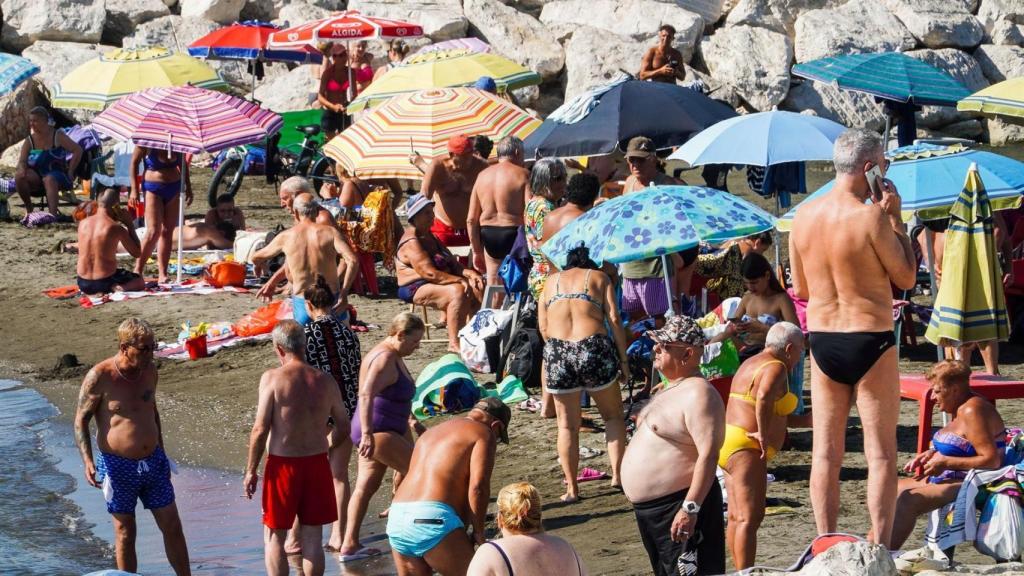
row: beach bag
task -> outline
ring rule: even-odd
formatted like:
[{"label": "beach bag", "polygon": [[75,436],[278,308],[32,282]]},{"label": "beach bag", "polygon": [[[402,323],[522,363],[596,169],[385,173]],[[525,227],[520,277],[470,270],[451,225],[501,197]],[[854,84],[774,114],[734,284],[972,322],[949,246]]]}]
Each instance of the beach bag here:
[{"label": "beach bag", "polygon": [[528,275],[533,265],[532,257],[530,256],[524,227],[519,227],[516,239],[510,252],[503,260],[498,273],[507,294],[513,294],[525,292],[528,288]]},{"label": "beach bag", "polygon": [[236,262],[247,263],[252,263],[252,255],[257,251],[265,246],[267,234],[263,232],[247,231],[237,231],[233,245],[233,257]]},{"label": "beach bag", "polygon": [[[440,388],[437,397],[437,404],[432,406],[434,413],[441,412],[452,414],[471,409],[481,398],[481,392],[475,380],[458,379]],[[428,397],[427,402],[433,404]]]},{"label": "beach bag", "polygon": [[983,507],[974,546],[980,552],[1000,561],[1013,561],[1019,559],[1024,549],[1024,510],[1021,505],[1019,493],[1011,489],[991,494]]},{"label": "beach bag", "polygon": [[270,333],[276,325],[279,319],[279,315],[282,311],[282,307],[285,302],[284,300],[279,300],[266,305],[243,317],[236,323],[232,327],[235,334],[241,337],[247,337]]},{"label": "beach bag", "polygon": [[[726,340],[720,343],[718,354],[712,358],[707,362],[700,365],[701,372],[706,379],[712,379],[733,376],[738,370],[740,363],[738,350],[732,340]],[[707,354],[716,345],[711,343],[705,348]]]},{"label": "beach bag", "polygon": [[502,334],[510,322],[513,315],[513,310],[480,309],[459,332],[460,352],[461,358],[472,371],[480,373],[494,373],[500,360],[500,343]]},{"label": "beach bag", "polygon": [[539,332],[536,328],[520,327],[512,336],[502,363],[502,369],[499,375],[503,378],[512,375],[518,378],[527,388],[536,389],[541,386],[541,374],[544,344]]},{"label": "beach bag", "polygon": [[[478,400],[481,395],[475,380],[468,368],[455,353],[447,353],[425,367],[416,379],[416,391],[413,398],[412,414],[421,421],[447,411],[457,411],[470,408],[476,400],[470,401],[474,396]],[[468,390],[476,388],[475,392]]]},{"label": "beach bag", "polygon": [[97,202],[90,200],[79,203],[71,214],[75,222],[80,222],[86,218],[95,214],[97,210]]},{"label": "beach bag", "polygon": [[240,287],[244,285],[246,276],[246,265],[241,263],[229,261],[215,262],[206,268],[205,274],[205,278],[209,284],[220,289],[226,286],[233,286]]}]

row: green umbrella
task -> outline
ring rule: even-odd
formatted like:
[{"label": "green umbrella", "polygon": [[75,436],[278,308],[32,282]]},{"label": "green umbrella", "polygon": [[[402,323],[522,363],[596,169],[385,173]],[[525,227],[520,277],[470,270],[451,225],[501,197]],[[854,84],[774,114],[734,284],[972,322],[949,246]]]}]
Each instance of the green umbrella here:
[{"label": "green umbrella", "polygon": [[1008,336],[1008,320],[1003,289],[1001,268],[998,263],[993,234],[992,210],[976,164],[972,164],[968,170],[966,182],[959,199],[950,210],[950,223],[946,234],[943,261],[943,278],[936,297],[934,308],[925,336],[932,343],[945,346],[1004,339]]}]

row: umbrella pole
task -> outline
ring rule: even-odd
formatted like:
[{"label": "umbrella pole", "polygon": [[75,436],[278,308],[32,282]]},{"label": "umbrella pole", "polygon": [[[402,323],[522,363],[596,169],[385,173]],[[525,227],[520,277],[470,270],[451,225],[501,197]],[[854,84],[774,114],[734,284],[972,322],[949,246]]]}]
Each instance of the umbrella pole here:
[{"label": "umbrella pole", "polygon": [[176,283],[182,285],[183,265],[183,233],[185,202],[185,195],[186,183],[184,180],[186,173],[186,155],[182,152],[181,157],[182,163],[179,196],[178,233],[177,232],[178,241],[177,258],[178,262],[177,266]]},{"label": "umbrella pole", "polygon": [[890,114],[886,114],[885,119],[885,127],[883,147],[883,152],[888,151],[889,147],[889,136],[891,128],[891,122],[892,118]]},{"label": "umbrella pole", "polygon": [[673,297],[669,275],[668,259],[666,255],[662,255],[661,260],[663,268],[663,276],[666,292],[669,312],[668,316],[671,316],[675,314],[673,304]]},{"label": "umbrella pole", "polygon": [[[935,270],[934,237],[934,233],[925,226],[925,237],[929,272],[933,302],[937,302],[938,290],[939,289]],[[944,357],[942,346],[936,345],[937,361],[942,361]],[[933,309],[933,314],[936,312]]]}]

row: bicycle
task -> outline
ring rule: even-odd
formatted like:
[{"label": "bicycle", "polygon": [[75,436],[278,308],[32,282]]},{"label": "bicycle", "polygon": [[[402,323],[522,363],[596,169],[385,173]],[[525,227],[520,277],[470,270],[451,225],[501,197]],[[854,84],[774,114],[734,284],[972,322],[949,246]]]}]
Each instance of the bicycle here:
[{"label": "bicycle", "polygon": [[[298,175],[309,178],[318,194],[324,182],[339,183],[333,171],[335,162],[321,152],[321,144],[314,138],[322,131],[319,125],[306,125],[294,127],[305,136],[300,144],[284,148],[277,147],[281,137],[280,131],[266,140],[266,179],[268,183],[280,184],[280,179]],[[208,202],[211,207],[215,207],[217,198],[223,194],[230,194],[232,198],[237,194],[245,175],[247,146],[237,146],[229,149],[214,174],[208,189]]]}]

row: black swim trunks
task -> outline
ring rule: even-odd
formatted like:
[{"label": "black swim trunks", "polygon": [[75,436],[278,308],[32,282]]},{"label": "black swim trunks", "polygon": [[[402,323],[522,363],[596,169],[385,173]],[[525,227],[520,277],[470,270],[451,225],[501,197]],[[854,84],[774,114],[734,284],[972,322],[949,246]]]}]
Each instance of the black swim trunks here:
[{"label": "black swim trunks", "polygon": [[615,383],[619,373],[619,364],[617,351],[610,337],[603,334],[598,334],[576,341],[563,340],[552,338],[546,340],[543,355],[546,371],[548,391],[553,394],[563,394],[585,389],[589,392],[599,391]]},{"label": "black swim trunks", "polygon": [[834,381],[853,386],[861,380],[885,352],[896,344],[894,331],[883,332],[853,332],[849,333],[829,332],[810,332],[809,337],[810,351],[815,362],[825,375]]},{"label": "black swim trunks", "polygon": [[77,284],[81,292],[88,295],[113,292],[115,286],[122,286],[139,278],[139,274],[120,268],[118,268],[114,274],[106,278],[93,280],[77,277]]},{"label": "black swim trunks", "polygon": [[686,542],[674,542],[671,538],[671,525],[685,498],[688,488],[647,502],[633,504],[635,516],[643,545],[648,555],[654,574],[658,576],[675,576],[683,574],[714,575],[725,573],[725,540],[722,495],[718,481],[714,481],[702,504],[695,523],[694,532]]},{"label": "black swim trunks", "polygon": [[520,228],[519,226],[481,226],[480,232],[481,240],[487,255],[493,259],[501,261],[510,253],[517,239]]}]

